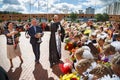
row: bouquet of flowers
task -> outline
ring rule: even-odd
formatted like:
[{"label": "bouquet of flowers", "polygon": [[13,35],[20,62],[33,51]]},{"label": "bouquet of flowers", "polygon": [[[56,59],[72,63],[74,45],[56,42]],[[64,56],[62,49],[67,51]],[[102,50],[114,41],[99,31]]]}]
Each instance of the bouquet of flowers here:
[{"label": "bouquet of flowers", "polygon": [[77,46],[76,48],[71,50],[71,53],[70,58],[73,62],[76,61],[75,52],[78,48]]},{"label": "bouquet of flowers", "polygon": [[73,53],[70,57],[70,59],[74,62],[75,61],[76,63],[76,59]]},{"label": "bouquet of flowers", "polygon": [[111,66],[110,62],[100,61],[98,61],[98,64],[102,64],[108,66],[108,67]]},{"label": "bouquet of flowers", "polygon": [[18,37],[22,36],[21,35],[19,31],[16,35]]},{"label": "bouquet of flowers", "polygon": [[20,37],[21,36],[20,32],[22,31],[18,28],[17,28],[12,31],[17,31],[19,33],[15,34],[16,37]]},{"label": "bouquet of flowers", "polygon": [[72,64],[67,62],[68,63],[63,63],[59,64],[60,69],[64,74],[71,73],[72,68]]},{"label": "bouquet of flowers", "polygon": [[77,72],[73,72],[75,73],[66,74],[60,77],[60,80],[80,80],[80,76],[76,74],[78,73]]},{"label": "bouquet of flowers", "polygon": [[18,42],[19,44],[19,37],[21,36],[20,31],[16,29],[18,33],[12,36],[13,37],[14,49],[18,48],[17,47]]},{"label": "bouquet of flowers", "polygon": [[65,46],[65,50],[71,51],[73,48],[74,47],[72,42],[68,42]]},{"label": "bouquet of flowers", "polygon": [[69,38],[65,38],[64,42],[67,44],[69,41],[70,43],[70,39]]},{"label": "bouquet of flowers", "polygon": [[16,37],[14,41],[14,49],[18,48],[17,47],[18,42],[19,44],[19,37]]}]

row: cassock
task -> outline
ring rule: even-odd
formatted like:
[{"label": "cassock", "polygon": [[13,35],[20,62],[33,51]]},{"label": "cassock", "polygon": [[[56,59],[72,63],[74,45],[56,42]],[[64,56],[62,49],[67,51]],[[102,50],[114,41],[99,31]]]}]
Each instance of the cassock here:
[{"label": "cassock", "polygon": [[54,23],[51,23],[50,30],[51,32],[49,44],[49,59],[51,68],[54,64],[55,64],[59,62],[61,57],[61,31],[62,25],[61,27],[60,22],[55,22],[57,23],[52,22]]}]

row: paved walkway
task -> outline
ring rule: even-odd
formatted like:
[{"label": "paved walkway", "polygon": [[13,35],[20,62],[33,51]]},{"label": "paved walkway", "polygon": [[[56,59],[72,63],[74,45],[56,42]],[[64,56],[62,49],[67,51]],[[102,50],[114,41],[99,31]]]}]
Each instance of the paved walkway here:
[{"label": "paved walkway", "polygon": [[[34,56],[31,45],[30,45],[29,41],[30,40],[25,38],[24,32],[21,33],[20,42],[20,46],[22,54],[22,57],[24,61],[23,64],[20,64],[20,61],[18,57],[17,57],[13,59],[13,64],[14,66],[11,70],[10,68],[10,64],[6,54],[6,39],[4,35],[0,35],[0,65],[6,70],[8,74],[10,79],[13,80],[59,80],[60,75],[62,75],[61,71],[59,69],[58,65],[56,65],[51,69],[50,67],[49,60],[48,56],[49,58],[49,40],[50,34],[49,32],[45,32],[45,34],[43,38],[42,37],[43,42],[41,44],[41,48],[40,46],[41,51],[40,58],[40,64],[35,64],[34,60]],[[64,59],[65,61],[66,56],[68,56],[68,52],[64,50],[64,43],[62,43],[62,61],[65,62]]]}]

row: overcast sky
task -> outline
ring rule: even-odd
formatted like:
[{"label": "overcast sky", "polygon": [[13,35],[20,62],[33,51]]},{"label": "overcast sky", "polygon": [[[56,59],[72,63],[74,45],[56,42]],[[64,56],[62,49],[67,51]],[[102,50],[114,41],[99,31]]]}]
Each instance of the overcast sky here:
[{"label": "overcast sky", "polygon": [[[116,1],[120,1],[120,0],[0,0],[0,11],[17,11],[23,13],[47,13],[47,12],[50,13],[63,13],[76,12],[74,11],[78,12],[78,10],[83,10],[83,13],[87,7],[91,7],[96,9],[95,12],[96,13],[101,13],[105,12],[105,5],[112,3]],[[31,4],[31,8],[30,6]]]}]

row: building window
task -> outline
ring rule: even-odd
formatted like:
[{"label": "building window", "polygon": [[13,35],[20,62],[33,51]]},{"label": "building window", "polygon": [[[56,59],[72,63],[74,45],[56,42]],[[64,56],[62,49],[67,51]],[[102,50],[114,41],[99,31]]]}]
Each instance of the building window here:
[{"label": "building window", "polygon": [[83,19],[83,16],[82,17]]},{"label": "building window", "polygon": [[90,17],[93,18],[93,16]]}]

